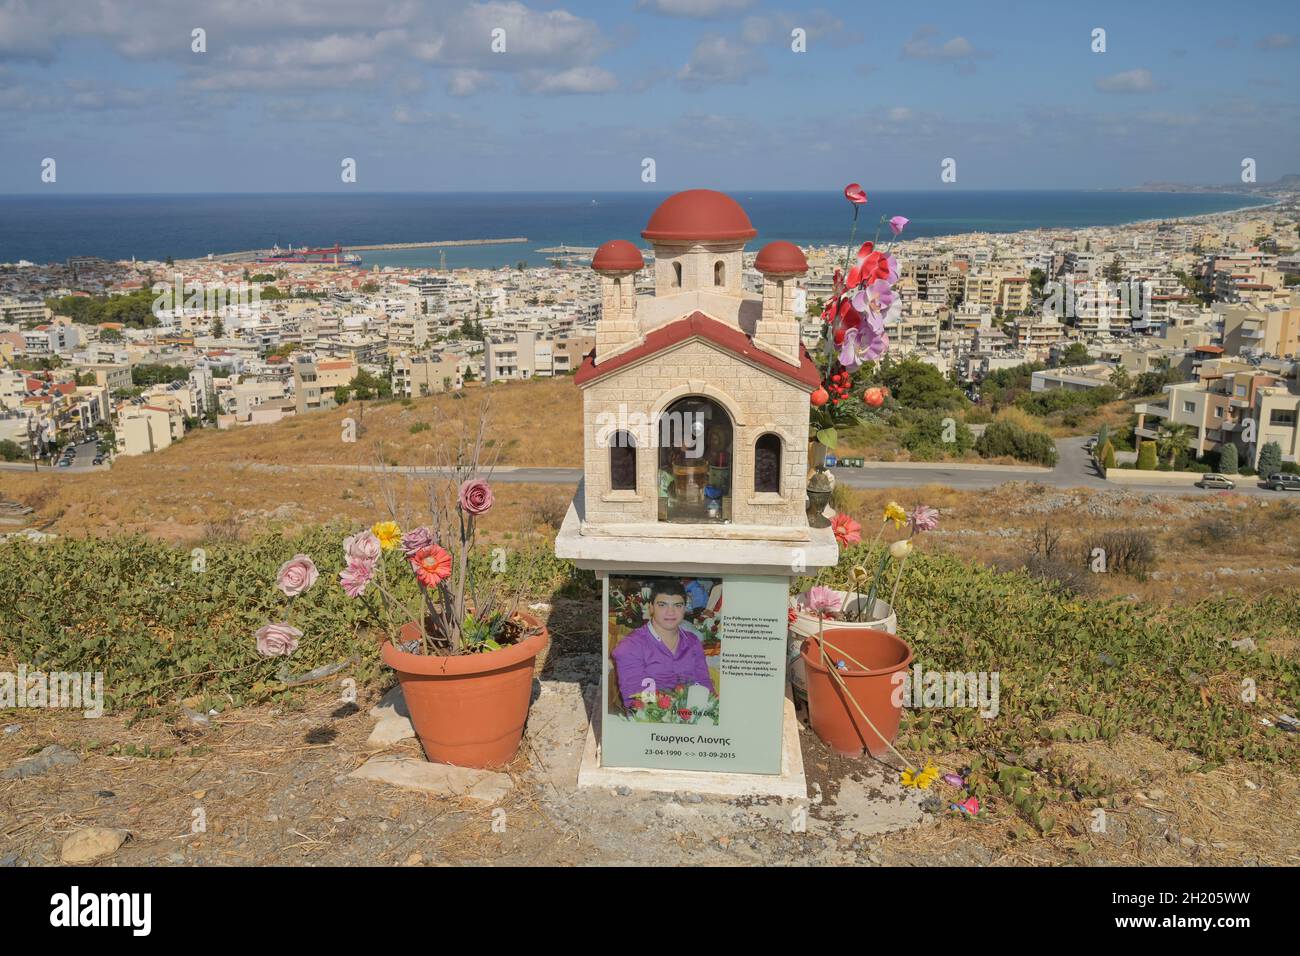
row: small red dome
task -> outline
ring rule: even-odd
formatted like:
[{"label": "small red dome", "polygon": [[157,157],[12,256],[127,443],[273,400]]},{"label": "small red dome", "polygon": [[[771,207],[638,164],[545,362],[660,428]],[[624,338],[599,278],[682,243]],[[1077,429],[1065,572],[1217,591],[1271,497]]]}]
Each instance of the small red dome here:
[{"label": "small red dome", "polygon": [[651,216],[646,228],[640,235],[651,241],[731,241],[753,238],[757,233],[744,210],[735,200],[721,192],[704,189],[695,189],[676,193],[664,201]]},{"label": "small red dome", "polygon": [[593,257],[591,268],[599,272],[627,272],[638,271],[644,267],[644,260],[639,250],[628,240],[610,240],[599,246]]},{"label": "small red dome", "polygon": [[787,241],[774,241],[765,245],[757,255],[754,265],[759,272],[777,274],[803,274],[807,272],[808,266],[806,258],[798,246]]}]

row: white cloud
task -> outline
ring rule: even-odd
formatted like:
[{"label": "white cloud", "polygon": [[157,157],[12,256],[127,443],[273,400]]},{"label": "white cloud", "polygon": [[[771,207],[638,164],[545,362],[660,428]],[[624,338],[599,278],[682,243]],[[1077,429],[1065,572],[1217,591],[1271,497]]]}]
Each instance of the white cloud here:
[{"label": "white cloud", "polygon": [[916,30],[912,37],[903,44],[903,53],[906,57],[917,59],[961,60],[986,55],[977,51],[966,37],[956,36],[937,44],[934,39],[938,33],[938,28],[931,25],[924,25]]},{"label": "white cloud", "polygon": [[1260,39],[1256,46],[1261,50],[1276,50],[1289,48],[1295,46],[1296,42],[1296,38],[1294,35],[1281,33],[1274,33]]},{"label": "white cloud", "polygon": [[1093,85],[1098,91],[1108,93],[1144,93],[1156,91],[1157,87],[1149,70],[1140,68],[1098,78]]},{"label": "white cloud", "polygon": [[538,73],[525,75],[521,80],[521,89],[527,92],[545,95],[578,94],[590,94],[610,92],[618,89],[618,82],[615,76],[607,70],[593,66],[580,66],[554,74]]},{"label": "white cloud", "polygon": [[740,12],[753,5],[754,0],[638,0],[637,9],[645,9],[664,16],[700,19],[708,19]]},{"label": "white cloud", "polygon": [[678,82],[689,88],[696,89],[716,85],[746,83],[751,76],[765,72],[766,66],[762,58],[746,45],[725,37],[714,36],[701,39],[692,52],[690,60],[677,74]]},{"label": "white cloud", "polygon": [[469,96],[485,90],[495,88],[495,81],[491,74],[483,70],[469,69],[459,69],[451,72],[448,81],[447,90],[449,94],[459,97]]}]

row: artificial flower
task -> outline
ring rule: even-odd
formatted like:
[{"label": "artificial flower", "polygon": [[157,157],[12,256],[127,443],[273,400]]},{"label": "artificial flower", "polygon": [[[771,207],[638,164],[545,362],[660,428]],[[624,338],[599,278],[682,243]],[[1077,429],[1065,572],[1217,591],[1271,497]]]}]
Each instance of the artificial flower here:
[{"label": "artificial flower", "polygon": [[958,774],[953,772],[949,772],[942,775],[941,779],[948,785],[960,789],[965,787],[965,780]]},{"label": "artificial flower", "polygon": [[889,548],[890,555],[896,559],[902,560],[912,553],[913,546],[910,540],[906,539],[892,542]]},{"label": "artificial flower", "polygon": [[404,553],[408,558],[425,547],[437,543],[437,538],[435,534],[430,528],[422,526],[405,533],[401,538],[401,546]]},{"label": "artificial flower", "polygon": [[285,623],[272,623],[264,626],[255,633],[257,651],[266,657],[281,656],[290,654],[297,648],[299,639],[303,636],[303,632]]},{"label": "artificial flower", "polygon": [[846,547],[859,543],[861,539],[861,525],[856,521],[846,514],[837,514],[832,523],[832,530],[837,541],[841,546]]},{"label": "artificial flower", "polygon": [[413,570],[420,583],[427,587],[435,587],[450,576],[452,571],[452,558],[449,552],[437,545],[433,544],[421,549],[409,558]]},{"label": "artificial flower", "polygon": [[910,220],[902,216],[894,216],[889,221],[890,228],[894,236],[899,236],[908,224]]},{"label": "artificial flower", "polygon": [[901,505],[894,501],[890,501],[887,505],[884,511],[884,521],[893,521],[896,528],[900,528],[908,521],[908,515]]},{"label": "artificial flower", "polygon": [[494,502],[494,496],[487,482],[482,479],[471,479],[464,482],[459,489],[459,501],[461,509],[468,514],[476,516],[484,513],[489,510]]},{"label": "artificial flower", "polygon": [[357,561],[373,567],[379,559],[382,551],[382,546],[379,539],[372,531],[368,530],[348,537],[344,541],[345,556],[348,563]]},{"label": "artificial flower", "polygon": [[820,407],[825,405],[829,399],[829,394],[825,388],[819,387],[810,394],[810,403],[815,407]]},{"label": "artificial flower", "polygon": [[885,390],[879,386],[874,386],[865,390],[863,396],[863,400],[866,405],[873,408],[877,408],[884,404],[885,398]]},{"label": "artificial flower", "polygon": [[868,203],[867,195],[859,183],[851,183],[845,187],[844,192],[845,198],[855,205],[860,205]]},{"label": "artificial flower", "polygon": [[911,770],[904,770],[900,778],[902,785],[927,790],[937,777],[940,770],[927,760],[924,769],[915,773]]},{"label": "artificial flower", "polygon": [[374,564],[359,560],[351,560],[346,567],[340,574],[340,584],[348,597],[355,598],[363,594],[373,575],[374,569]]},{"label": "artificial flower", "polygon": [[855,565],[851,568],[849,576],[850,583],[859,590],[870,585],[871,581],[871,574],[861,565]]},{"label": "artificial flower", "polygon": [[680,708],[677,712],[680,719],[684,721],[689,721],[693,714],[692,710],[689,708]]},{"label": "artificial flower", "polygon": [[888,348],[888,337],[881,331],[877,331],[870,321],[857,328],[846,329],[838,357],[840,364],[851,373],[855,371],[865,362],[878,360]]},{"label": "artificial flower", "polygon": [[979,815],[980,809],[980,805],[977,797],[972,796],[959,804],[951,804],[952,808],[960,812],[973,816]]},{"label": "artificial flower", "polygon": [[659,694],[656,701],[657,705],[660,709],[666,710],[671,708],[673,703],[672,699],[666,694]]},{"label": "artificial flower", "polygon": [[937,528],[939,520],[939,512],[935,509],[922,505],[914,510],[910,520],[915,531],[932,531]]},{"label": "artificial flower", "polygon": [[277,586],[287,596],[292,597],[302,593],[311,588],[318,578],[318,570],[309,556],[299,553],[281,565],[277,572]]},{"label": "artificial flower", "polygon": [[401,543],[402,534],[397,524],[392,521],[379,522],[372,526],[371,531],[379,541],[383,551],[390,550]]},{"label": "artificial flower", "polygon": [[842,600],[830,587],[819,585],[811,587],[807,594],[806,606],[815,613],[819,614],[837,612],[842,609]]}]

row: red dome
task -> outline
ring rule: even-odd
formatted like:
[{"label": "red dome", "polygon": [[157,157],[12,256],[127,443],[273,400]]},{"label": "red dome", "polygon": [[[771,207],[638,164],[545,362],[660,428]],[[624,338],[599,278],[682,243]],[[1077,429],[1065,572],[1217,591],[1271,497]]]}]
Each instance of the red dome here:
[{"label": "red dome", "polygon": [[641,234],[644,238],[654,241],[727,241],[748,239],[758,235],[743,208],[732,198],[718,191],[703,189],[695,189],[676,193],[664,201],[651,216],[646,228]]},{"label": "red dome", "polygon": [[786,241],[774,241],[765,245],[758,254],[753,265],[761,273],[786,274],[805,274],[808,269],[807,259],[797,245]]},{"label": "red dome", "polygon": [[639,250],[628,240],[611,240],[602,244],[595,252],[591,265],[592,269],[599,272],[625,272],[638,271],[644,267],[644,260]]}]

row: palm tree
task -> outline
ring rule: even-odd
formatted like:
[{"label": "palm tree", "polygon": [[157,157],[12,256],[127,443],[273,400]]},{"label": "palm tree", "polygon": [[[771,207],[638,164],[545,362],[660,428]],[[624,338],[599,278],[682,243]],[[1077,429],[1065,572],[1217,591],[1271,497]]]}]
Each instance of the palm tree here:
[{"label": "palm tree", "polygon": [[1161,456],[1168,456],[1170,466],[1172,467],[1178,454],[1187,450],[1190,440],[1190,426],[1179,423],[1167,423],[1160,426],[1157,436],[1157,447]]}]

